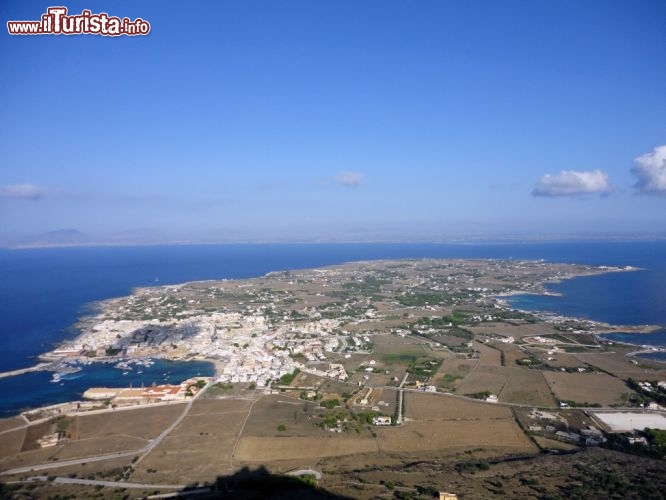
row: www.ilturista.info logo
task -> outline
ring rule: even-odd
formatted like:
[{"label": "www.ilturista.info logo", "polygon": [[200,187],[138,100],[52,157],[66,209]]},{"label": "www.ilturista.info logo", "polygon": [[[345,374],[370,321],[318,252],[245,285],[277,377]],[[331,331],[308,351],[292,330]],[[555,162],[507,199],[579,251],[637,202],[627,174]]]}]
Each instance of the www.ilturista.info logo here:
[{"label": "www.ilturista.info logo", "polygon": [[46,14],[42,14],[40,21],[7,21],[8,34],[15,35],[35,35],[64,34],[68,35],[91,34],[106,36],[137,35],[147,35],[151,30],[150,23],[140,18],[133,21],[126,17],[122,18],[110,16],[106,13],[94,14],[89,10],[83,10],[80,15],[68,15],[68,8],[60,6],[48,7]]}]

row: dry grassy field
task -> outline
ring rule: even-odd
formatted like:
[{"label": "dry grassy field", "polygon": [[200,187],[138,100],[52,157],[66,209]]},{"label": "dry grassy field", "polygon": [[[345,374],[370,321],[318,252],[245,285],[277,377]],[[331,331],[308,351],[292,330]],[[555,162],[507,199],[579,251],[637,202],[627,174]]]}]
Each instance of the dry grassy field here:
[{"label": "dry grassy field", "polygon": [[[287,395],[272,395],[262,397],[253,407],[252,412],[245,425],[243,436],[268,437],[301,436],[324,436],[328,434],[326,431],[314,426],[308,416],[312,412],[317,413],[318,403],[307,402]],[[286,429],[280,431],[276,430],[279,425],[284,425]]]},{"label": "dry grassy field", "polygon": [[473,371],[460,382],[456,389],[456,393],[461,395],[478,393],[479,392],[488,391],[495,394],[499,394],[506,383],[511,373],[511,370],[500,366],[485,365],[479,364]]},{"label": "dry grassy field", "polygon": [[56,431],[56,425],[51,421],[48,421],[27,427],[25,437],[21,451],[23,452],[33,450],[41,448],[36,441],[45,435]]},{"label": "dry grassy field", "polygon": [[54,454],[62,447],[60,446],[41,449],[33,449],[29,451],[23,451],[20,453],[7,456],[0,461],[0,469],[4,470],[19,467],[45,462],[49,461]]},{"label": "dry grassy field", "polygon": [[436,376],[445,374],[447,373],[456,376],[464,377],[469,374],[478,362],[477,360],[461,359],[452,358],[450,359],[444,359]]},{"label": "dry grassy field", "polygon": [[[579,353],[574,355],[580,362],[587,363],[624,379],[631,378],[642,380],[666,379],[666,370],[662,364],[638,358],[631,358],[615,353]],[[639,365],[652,366],[659,368],[658,370],[641,368],[630,361],[634,359]]]},{"label": "dry grassy field", "polygon": [[24,439],[26,434],[26,429],[17,429],[15,430],[6,432],[0,435],[0,459],[20,452],[22,448]]},{"label": "dry grassy field", "polygon": [[383,388],[377,401],[382,401],[386,403],[386,406],[382,405],[380,408],[381,412],[387,415],[391,415],[395,413],[397,402],[397,395],[398,391],[395,389],[391,389]]},{"label": "dry grassy field", "polygon": [[[41,449],[36,441],[46,434],[56,431],[54,423],[48,422],[0,435],[1,456],[5,457],[1,463],[2,468],[8,468],[51,460],[60,460],[83,457],[128,450],[137,450],[146,445],[149,439],[156,437],[165,427],[169,425],[183,409],[182,404],[135,410],[108,412],[92,415],[82,415],[69,417],[66,432],[68,439],[57,446]],[[16,450],[16,446],[21,446],[21,450]]]},{"label": "dry grassy field", "polygon": [[20,417],[11,417],[13,418],[0,419],[0,432],[19,427],[23,426],[26,423],[24,419]]},{"label": "dry grassy field", "polygon": [[521,349],[517,346],[513,344],[498,343],[494,343],[493,346],[499,350],[504,354],[504,366],[509,367],[513,367],[517,366],[516,361],[527,357],[527,354]]},{"label": "dry grassy field", "polygon": [[527,336],[544,335],[557,333],[551,325],[543,323],[534,324],[530,323],[516,324],[512,324],[505,322],[498,322],[496,323],[484,323],[480,325],[468,328],[475,334],[484,334],[508,336],[512,336],[517,339]]},{"label": "dry grassy field", "polygon": [[561,400],[570,400],[581,404],[585,403],[607,405],[626,402],[627,393],[633,392],[621,380],[602,373],[589,373],[543,372],[545,378],[556,397]]},{"label": "dry grassy field", "polygon": [[162,443],[158,446],[139,464],[131,477],[131,481],[174,484],[185,484],[195,481],[211,481],[218,475],[231,471],[230,458],[235,440],[252,402],[247,400],[220,399],[196,401],[190,413]]},{"label": "dry grassy field", "polygon": [[479,362],[481,365],[496,366],[501,366],[501,352],[494,348],[488,346],[482,343],[474,342],[474,348],[480,352]]},{"label": "dry grassy field", "polygon": [[396,335],[377,335],[373,337],[374,351],[377,355],[377,360],[381,359],[381,354],[402,354],[425,355],[433,357],[449,357],[447,351],[433,350],[429,342],[425,339],[409,335],[404,337]]},{"label": "dry grassy field", "polygon": [[546,382],[541,371],[524,368],[513,368],[507,381],[499,396],[499,401],[521,404],[550,407],[556,406],[556,402],[551,393],[549,385]]},{"label": "dry grassy field", "polygon": [[[573,354],[562,352],[564,351],[558,351],[552,355],[556,359],[548,361],[547,362],[549,366],[557,368],[563,367],[564,368],[569,368],[586,367],[586,363]],[[549,356],[543,351],[527,349],[534,352],[543,359],[545,359]]]},{"label": "dry grassy field", "polygon": [[377,430],[379,446],[383,452],[415,452],[455,448],[484,448],[503,449],[510,453],[518,453],[533,452],[537,449],[522,432],[512,418],[503,419],[487,419],[481,423],[476,420],[463,420],[421,421],[409,422],[397,428]]},{"label": "dry grassy field", "polygon": [[68,442],[62,446],[58,452],[53,455],[58,459],[63,460],[87,457],[116,452],[138,450],[148,444],[148,440],[132,436],[118,435],[79,440]]},{"label": "dry grassy field", "polygon": [[323,436],[317,437],[265,437],[247,436],[241,438],[235,456],[236,460],[241,463],[260,463],[290,460],[309,460],[326,457],[345,455],[378,451],[378,446],[375,439],[368,437],[360,437],[329,433]]},{"label": "dry grassy field", "polygon": [[154,408],[136,409],[125,411],[108,412],[92,415],[82,415],[73,417],[67,431],[72,434],[72,439],[79,440],[121,435],[134,437],[146,440],[154,438],[183,412],[184,408],[183,404],[174,404]]},{"label": "dry grassy field", "polygon": [[449,391],[456,390],[463,378],[469,374],[473,367],[477,364],[477,360],[471,360],[450,358],[443,361],[438,371],[433,377],[431,381],[432,384]]},{"label": "dry grassy field", "polygon": [[464,338],[451,335],[434,335],[430,338],[435,341],[449,346],[460,346],[465,344],[469,342],[469,340]]},{"label": "dry grassy field", "polygon": [[405,417],[411,419],[423,421],[428,420],[475,420],[498,419],[508,419],[512,418],[511,410],[506,407],[483,402],[471,401],[451,396],[412,392],[406,391],[404,395]]},{"label": "dry grassy field", "polygon": [[330,393],[341,394],[347,391],[351,393],[356,389],[356,385],[351,383],[347,381],[345,382],[328,379],[324,379],[323,383],[319,387],[320,392],[325,393]]}]

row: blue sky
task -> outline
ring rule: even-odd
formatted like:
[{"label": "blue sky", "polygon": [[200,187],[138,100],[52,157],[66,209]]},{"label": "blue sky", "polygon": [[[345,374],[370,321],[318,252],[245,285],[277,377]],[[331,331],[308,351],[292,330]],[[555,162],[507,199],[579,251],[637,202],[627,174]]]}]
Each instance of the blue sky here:
[{"label": "blue sky", "polygon": [[[203,2],[66,2],[71,14],[87,9],[151,22],[151,34],[136,37],[0,35],[0,238],[9,239],[62,228],[74,228],[101,239],[170,241],[419,239],[437,240],[464,234],[485,235],[550,233],[663,232],[666,227],[666,53],[666,3],[660,0],[610,1],[246,1]],[[52,3],[5,1],[0,4],[2,20],[38,20]]]}]

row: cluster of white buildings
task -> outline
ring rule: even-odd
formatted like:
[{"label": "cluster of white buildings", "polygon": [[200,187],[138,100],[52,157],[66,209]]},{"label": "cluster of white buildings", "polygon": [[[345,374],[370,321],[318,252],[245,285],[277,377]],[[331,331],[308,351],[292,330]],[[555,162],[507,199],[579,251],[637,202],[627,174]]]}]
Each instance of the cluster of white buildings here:
[{"label": "cluster of white buildings", "polygon": [[[638,385],[644,390],[650,392],[655,390],[655,388],[653,384],[649,382],[644,381],[642,382],[638,382]],[[662,391],[666,391],[666,382],[662,381],[660,381],[656,383],[657,389],[661,389]]]},{"label": "cluster of white buildings", "polygon": [[[80,335],[74,342],[51,353],[55,357],[79,356],[91,351],[105,357],[107,348],[115,349],[120,355],[132,357],[147,356],[182,358],[194,355],[221,360],[224,364],[218,381],[225,383],[254,383],[262,387],[299,367],[304,370],[304,363],[295,363],[293,358],[300,356],[307,362],[321,362],[327,359],[326,353],[338,350],[342,347],[350,345],[357,348],[370,341],[369,337],[363,338],[352,335],[345,337],[333,332],[339,325],[339,320],[323,319],[283,324],[273,328],[258,310],[245,313],[231,312],[216,312],[187,317],[174,318],[168,321],[150,320],[101,320]],[[342,365],[330,364],[327,370],[311,368],[313,373],[344,381],[348,376]]]},{"label": "cluster of white buildings", "polygon": [[515,342],[515,338],[512,336],[490,335],[485,335],[483,338],[483,342],[487,343],[490,342],[497,342],[509,344],[513,344]]},{"label": "cluster of white buildings", "polygon": [[524,339],[526,342],[531,343],[535,343],[553,345],[557,344],[559,342],[555,339],[546,337],[537,336],[533,336],[535,337],[529,337]]}]

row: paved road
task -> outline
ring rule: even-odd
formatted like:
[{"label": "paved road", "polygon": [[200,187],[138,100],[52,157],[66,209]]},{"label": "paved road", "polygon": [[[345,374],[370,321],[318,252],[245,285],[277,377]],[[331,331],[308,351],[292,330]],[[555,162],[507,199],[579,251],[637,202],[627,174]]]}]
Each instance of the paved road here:
[{"label": "paved road", "polygon": [[78,465],[85,463],[95,462],[127,457],[132,456],[136,456],[141,450],[132,450],[134,451],[120,452],[77,459],[67,460],[61,460],[49,463],[26,466],[7,470],[0,472],[0,475],[10,475],[23,473],[40,471],[74,465]]},{"label": "paved road", "polygon": [[398,388],[398,409],[396,421],[398,425],[402,424],[403,420],[403,414],[402,416],[403,408],[403,397],[404,391],[403,387],[406,382],[408,378],[409,373],[407,372],[404,376]]},{"label": "paved road", "polygon": [[[60,477],[56,477],[52,482],[60,484],[74,484],[110,487],[115,488],[152,489],[183,489],[185,485],[161,484],[156,484],[134,483],[99,480],[91,480],[78,478]],[[48,481],[48,476],[34,476],[20,482],[44,481]]]}]

